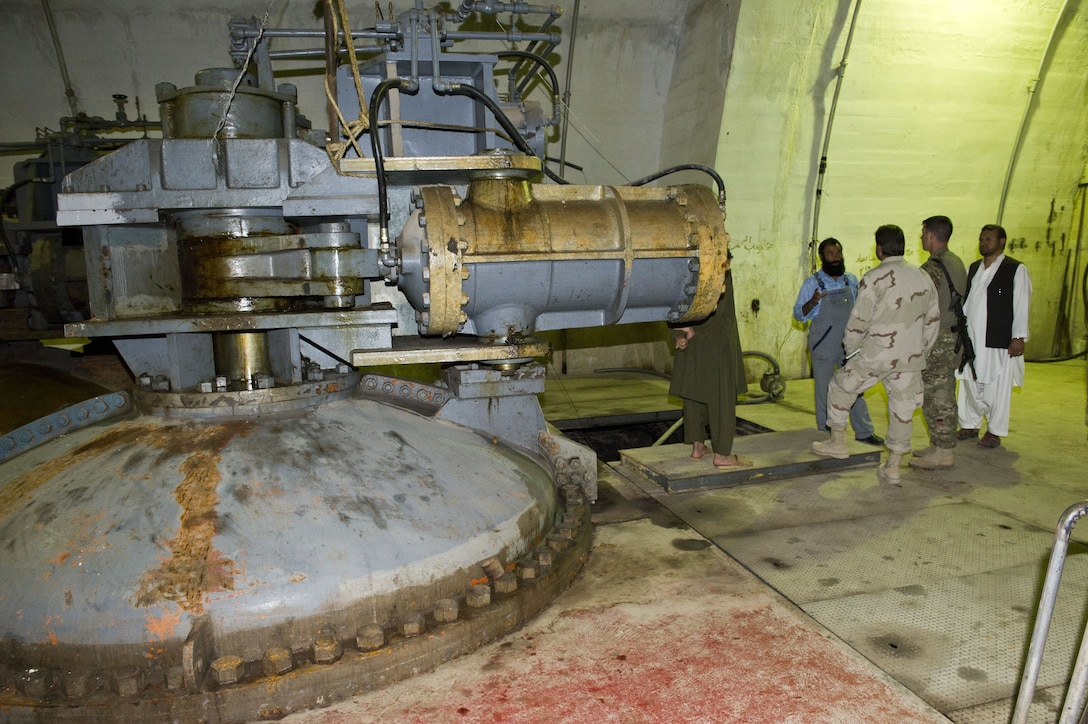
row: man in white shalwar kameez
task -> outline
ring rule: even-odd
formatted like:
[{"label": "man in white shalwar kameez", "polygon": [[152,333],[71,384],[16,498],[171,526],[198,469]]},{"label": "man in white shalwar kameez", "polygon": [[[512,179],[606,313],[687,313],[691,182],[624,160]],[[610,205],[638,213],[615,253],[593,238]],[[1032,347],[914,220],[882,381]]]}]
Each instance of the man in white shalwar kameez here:
[{"label": "man in white shalwar kameez", "polygon": [[987,430],[977,443],[980,448],[997,448],[1008,433],[1012,388],[1023,385],[1025,365],[1023,355],[1028,333],[1028,320],[1032,287],[1029,273],[1025,265],[1005,255],[1006,233],[999,225],[985,225],[979,234],[979,251],[983,258],[973,263],[968,272],[968,290],[963,303],[970,338],[975,350],[974,370],[967,366],[956,374],[960,382],[958,400],[959,441],[977,437],[985,417]]}]

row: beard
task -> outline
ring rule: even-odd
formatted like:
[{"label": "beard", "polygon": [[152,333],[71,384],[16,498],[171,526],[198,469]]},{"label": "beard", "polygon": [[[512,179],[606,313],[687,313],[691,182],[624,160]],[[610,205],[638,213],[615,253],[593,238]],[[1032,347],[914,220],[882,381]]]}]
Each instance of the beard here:
[{"label": "beard", "polygon": [[845,262],[841,260],[834,262],[830,262],[824,261],[822,264],[822,270],[828,275],[832,277],[839,277],[843,275],[845,271]]}]

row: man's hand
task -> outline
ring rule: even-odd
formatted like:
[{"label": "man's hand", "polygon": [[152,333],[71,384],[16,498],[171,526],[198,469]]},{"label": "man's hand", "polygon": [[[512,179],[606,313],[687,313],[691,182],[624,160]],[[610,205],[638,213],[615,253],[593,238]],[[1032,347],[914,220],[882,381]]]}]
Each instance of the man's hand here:
[{"label": "man's hand", "polygon": [[1008,348],[1008,353],[1010,358],[1018,357],[1024,355],[1025,344],[1023,338],[1014,338],[1011,342]]},{"label": "man's hand", "polygon": [[810,299],[802,305],[802,312],[806,315],[818,304],[821,299],[825,297],[828,293],[817,288]]},{"label": "man's hand", "polygon": [[689,327],[682,328],[676,330],[682,334],[676,337],[675,345],[677,350],[684,350],[687,348],[689,340],[693,338],[694,334],[693,328]]}]

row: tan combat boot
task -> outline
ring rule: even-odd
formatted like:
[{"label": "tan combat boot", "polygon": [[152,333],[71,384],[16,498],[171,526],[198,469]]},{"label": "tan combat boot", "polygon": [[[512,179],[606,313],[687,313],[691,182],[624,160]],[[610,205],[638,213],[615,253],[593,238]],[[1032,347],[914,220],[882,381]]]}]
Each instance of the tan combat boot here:
[{"label": "tan combat boot", "polygon": [[811,446],[811,451],[819,456],[840,459],[846,459],[850,457],[845,438],[845,427],[831,427],[831,435],[828,440],[815,442]]},{"label": "tan combat boot", "polygon": [[908,461],[908,465],[913,468],[930,470],[935,469],[950,469],[954,466],[953,459],[953,453],[952,449],[939,448],[931,446],[925,450],[923,454],[917,457],[913,457]]},{"label": "tan combat boot", "polygon": [[904,454],[895,452],[890,452],[887,460],[884,465],[880,466],[877,471],[878,480],[883,483],[887,483],[898,484],[900,480],[900,464]]}]

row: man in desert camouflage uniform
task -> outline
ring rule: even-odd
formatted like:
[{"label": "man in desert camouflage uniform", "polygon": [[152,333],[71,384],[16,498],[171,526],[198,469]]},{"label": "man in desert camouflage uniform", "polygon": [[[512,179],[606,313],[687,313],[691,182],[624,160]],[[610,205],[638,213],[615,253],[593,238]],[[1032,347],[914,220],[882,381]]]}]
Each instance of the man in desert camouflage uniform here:
[{"label": "man in desert camouflage uniform", "polygon": [[847,360],[830,381],[828,400],[828,422],[831,428],[830,440],[812,443],[812,451],[820,456],[844,459],[850,457],[844,434],[850,410],[857,396],[880,382],[884,385],[888,397],[889,421],[886,443],[890,453],[886,463],[877,470],[881,482],[898,482],[901,458],[911,449],[913,412],[923,404],[922,373],[927,355],[937,336],[940,318],[936,288],[926,273],[904,261],[905,239],[902,228],[886,224],[875,231],[876,254],[881,263],[864,275],[859,284],[858,295],[844,333],[843,344]]},{"label": "man in desert camouflage uniform", "polygon": [[926,367],[922,375],[924,390],[923,412],[928,427],[930,446],[923,451],[916,451],[908,463],[911,467],[925,469],[945,469],[953,467],[953,449],[956,444],[957,413],[955,372],[960,365],[963,352],[962,347],[957,351],[959,317],[953,298],[961,305],[966,285],[966,269],[959,257],[947,248],[953,229],[952,221],[946,216],[933,216],[922,222],[921,240],[923,249],[931,256],[920,266],[930,277],[937,291],[940,316],[940,328],[935,342],[927,357]]}]

